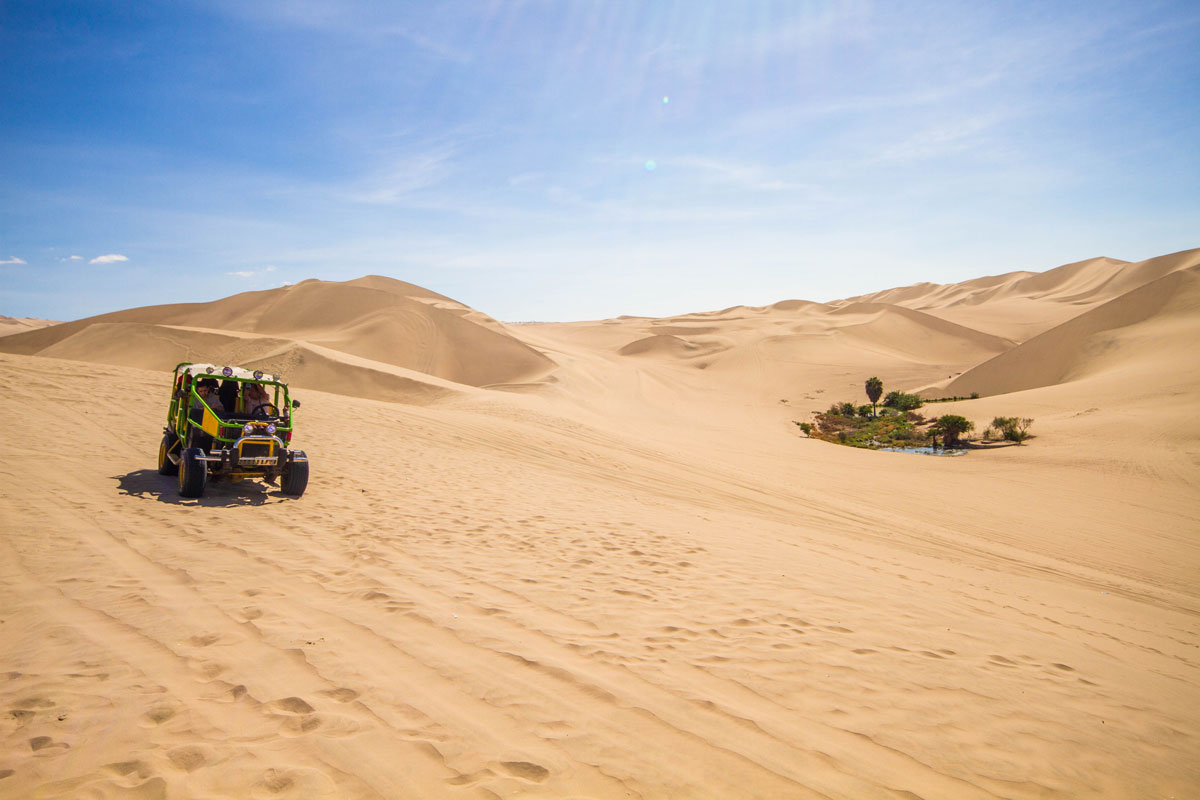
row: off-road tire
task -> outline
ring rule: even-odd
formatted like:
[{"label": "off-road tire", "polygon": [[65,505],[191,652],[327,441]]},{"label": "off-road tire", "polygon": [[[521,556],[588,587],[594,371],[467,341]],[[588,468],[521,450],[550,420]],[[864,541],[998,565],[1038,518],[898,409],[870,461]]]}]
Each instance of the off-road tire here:
[{"label": "off-road tire", "polygon": [[[303,494],[307,486],[309,475],[309,464],[307,460],[297,461],[289,460],[282,471],[280,486],[282,492],[287,495],[298,497]],[[302,458],[304,457],[304,453],[300,451],[293,454]]]},{"label": "off-road tire", "polygon": [[195,498],[202,496],[208,479],[208,470],[207,463],[199,459],[203,456],[204,451],[199,448],[187,448],[182,451],[179,466],[178,464],[179,492],[182,497]]},{"label": "off-road tire", "polygon": [[168,456],[173,449],[180,449],[179,437],[173,433],[165,433],[161,442],[158,457],[158,474],[163,475],[172,476],[177,474],[179,469],[178,463],[172,462]]}]

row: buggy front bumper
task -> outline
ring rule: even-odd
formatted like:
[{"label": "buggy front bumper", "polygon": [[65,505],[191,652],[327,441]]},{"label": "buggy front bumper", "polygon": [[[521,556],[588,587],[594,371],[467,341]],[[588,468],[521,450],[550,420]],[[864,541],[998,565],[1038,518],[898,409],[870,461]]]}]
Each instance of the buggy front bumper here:
[{"label": "buggy front bumper", "polygon": [[301,451],[288,450],[278,436],[258,435],[246,435],[230,443],[228,447],[215,448],[198,459],[216,466],[219,471],[238,469],[282,469],[286,463],[308,462],[307,456]]}]

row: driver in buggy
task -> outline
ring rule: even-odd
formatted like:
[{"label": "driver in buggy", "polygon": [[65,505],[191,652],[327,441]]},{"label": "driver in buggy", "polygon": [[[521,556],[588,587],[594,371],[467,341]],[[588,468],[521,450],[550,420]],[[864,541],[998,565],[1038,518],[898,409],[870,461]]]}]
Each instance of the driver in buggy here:
[{"label": "driver in buggy", "polygon": [[261,384],[246,383],[243,389],[243,407],[247,415],[258,418],[267,418],[277,412],[265,388]]}]

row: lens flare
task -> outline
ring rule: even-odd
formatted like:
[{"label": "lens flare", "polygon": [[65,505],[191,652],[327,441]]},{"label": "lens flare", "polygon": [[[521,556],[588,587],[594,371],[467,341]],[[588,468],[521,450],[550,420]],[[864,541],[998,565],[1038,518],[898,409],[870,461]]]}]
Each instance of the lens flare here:
[{"label": "lens flare", "polygon": [[644,166],[646,171],[650,172],[654,171],[657,167],[657,163],[653,160],[647,160]]}]

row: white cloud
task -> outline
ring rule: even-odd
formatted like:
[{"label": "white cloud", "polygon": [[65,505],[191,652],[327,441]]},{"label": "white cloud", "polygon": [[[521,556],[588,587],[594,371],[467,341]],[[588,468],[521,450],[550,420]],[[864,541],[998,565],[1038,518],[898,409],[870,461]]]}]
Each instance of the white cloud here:
[{"label": "white cloud", "polygon": [[231,271],[224,274],[240,278],[247,279],[259,277],[271,273],[276,272],[278,268],[274,265],[266,265],[260,270],[245,270]]},{"label": "white cloud", "polygon": [[20,258],[16,257],[12,257],[12,258],[4,260],[0,260],[0,265],[7,264],[19,265],[23,265],[27,263],[27,262]]},{"label": "white cloud", "polygon": [[126,256],[119,254],[107,254],[92,259],[88,262],[91,264],[106,264],[120,262],[124,262],[129,260]]},{"label": "white cloud", "polygon": [[60,262],[73,261],[78,261],[83,260],[83,257],[78,255],[73,255],[59,259]]}]

